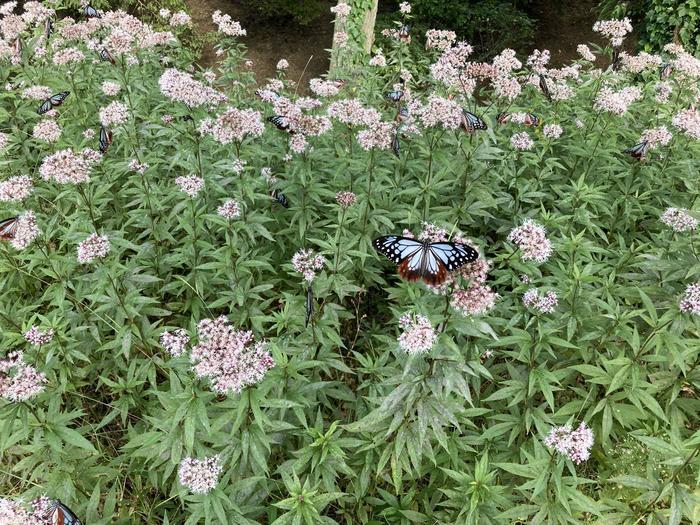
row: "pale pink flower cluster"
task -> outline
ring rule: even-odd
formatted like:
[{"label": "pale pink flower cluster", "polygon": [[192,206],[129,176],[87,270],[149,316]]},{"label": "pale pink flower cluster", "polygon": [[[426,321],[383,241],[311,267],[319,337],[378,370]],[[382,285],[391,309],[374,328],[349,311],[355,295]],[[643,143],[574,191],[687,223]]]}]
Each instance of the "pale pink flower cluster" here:
[{"label": "pale pink flower cluster", "polygon": [[247,165],[247,161],[240,159],[237,158],[232,161],[232,170],[235,174],[240,175],[243,171],[244,170],[246,165]]},{"label": "pale pink flower cluster", "polygon": [[524,261],[534,261],[540,263],[547,261],[553,253],[551,242],[547,239],[545,228],[528,218],[522,225],[511,230],[506,241],[516,244],[521,251],[521,259]]},{"label": "pale pink flower cluster", "polygon": [[199,192],[203,189],[205,184],[203,179],[193,174],[185,176],[180,176],[175,179],[175,183],[180,187],[180,190],[192,198],[196,197]]},{"label": "pale pink flower cluster", "polygon": [[161,91],[164,95],[172,100],[183,103],[192,108],[204,105],[215,106],[226,101],[227,97],[216,90],[193,78],[189,73],[182,72],[173,68],[165,70],[159,80],[159,86]]},{"label": "pale pink flower cluster", "polygon": [[552,428],[544,441],[545,445],[549,448],[567,457],[577,465],[587,460],[590,456],[590,450],[594,443],[594,435],[592,430],[587,425],[583,421],[575,431],[570,425],[561,426]]},{"label": "pale pink flower cluster", "polygon": [[617,47],[621,45],[626,35],[632,32],[632,26],[629,18],[626,17],[621,20],[617,19],[594,22],[593,31],[602,35],[610,40],[613,47]]},{"label": "pale pink flower cluster", "polygon": [[119,125],[125,123],[128,118],[128,110],[125,104],[118,101],[113,101],[108,105],[100,109],[99,112],[100,121],[103,126],[108,127],[114,125]]},{"label": "pale pink flower cluster", "polygon": [[94,129],[90,128],[85,130],[82,134],[85,139],[89,140],[93,139],[96,135],[96,133]]},{"label": "pale pink flower cluster", "polygon": [[531,288],[524,293],[522,300],[525,307],[535,310],[541,313],[553,313],[558,303],[558,298],[555,292],[550,291],[545,294],[541,295],[536,288]]},{"label": "pale pink flower cluster", "polygon": [[495,78],[492,82],[496,96],[504,98],[512,102],[520,94],[522,89],[521,85],[516,78],[505,76],[500,76]]},{"label": "pale pink flower cluster", "polygon": [[128,167],[129,171],[138,173],[142,175],[143,175],[148,168],[148,164],[144,163],[140,163],[137,159],[132,159],[129,163]]},{"label": "pale pink flower cluster", "polygon": [[119,83],[108,81],[104,81],[101,86],[103,93],[108,96],[116,96],[121,89],[121,85]]},{"label": "pale pink flower cluster", "polygon": [[229,108],[212,122],[207,131],[218,142],[225,145],[234,142],[240,142],[247,137],[257,137],[262,135],[264,131],[264,125],[261,115],[258,111],[251,109],[245,109]]},{"label": "pale pink flower cluster", "polygon": [[682,209],[670,207],[665,210],[660,219],[662,223],[663,223],[675,231],[680,233],[694,230],[698,227],[699,221],[689,214],[687,209]]},{"label": "pale pink flower cluster", "polygon": [[169,22],[170,26],[175,27],[190,26],[192,22],[191,17],[187,13],[183,11],[175,12],[171,17]]},{"label": "pale pink flower cluster", "polygon": [[357,133],[357,140],[361,147],[368,151],[374,149],[384,150],[390,148],[395,128],[394,123],[379,121],[371,123],[367,129],[362,130]]},{"label": "pale pink flower cluster", "polygon": [[5,202],[18,202],[23,200],[31,194],[33,187],[32,179],[27,176],[13,176],[4,181],[0,182],[0,201]]},{"label": "pale pink flower cluster", "polygon": [[387,65],[386,58],[383,54],[381,47],[369,61],[369,65],[375,67],[384,67]]},{"label": "pale pink flower cluster", "polygon": [[177,357],[181,356],[185,351],[190,339],[190,338],[186,330],[180,328],[170,332],[163,332],[160,337],[160,343],[172,356]]},{"label": "pale pink flower cluster", "polygon": [[212,20],[218,27],[219,32],[229,36],[237,37],[240,36],[246,36],[247,32],[242,27],[238,21],[233,21],[229,14],[222,14],[220,10],[216,10],[212,15]]},{"label": "pale pink flower cluster", "polygon": [[408,354],[420,354],[428,352],[433,346],[437,339],[437,334],[435,330],[427,317],[419,314],[404,314],[399,320],[399,325],[403,331],[398,338],[399,347]]},{"label": "pale pink flower cluster", "polygon": [[318,96],[323,97],[329,97],[337,95],[339,92],[339,87],[336,81],[330,80],[325,80],[318,78],[314,78],[309,81],[309,86],[311,91]]},{"label": "pale pink flower cluster", "polygon": [[666,146],[672,139],[672,135],[665,126],[660,126],[660,127],[644,130],[638,142],[648,142],[649,149],[652,149],[660,145]]},{"label": "pale pink flower cluster", "polygon": [[637,74],[647,69],[657,69],[661,65],[663,61],[661,57],[657,55],[653,55],[645,52],[641,52],[637,55],[630,55],[624,52],[620,52],[620,59],[622,66],[622,70],[630,73]]},{"label": "pale pink flower cluster", "polygon": [[671,83],[663,81],[659,81],[654,85],[655,95],[655,101],[659,103],[663,104],[668,102],[673,89]]},{"label": "pale pink flower cluster", "polygon": [[563,129],[560,125],[556,124],[548,124],[543,127],[543,135],[548,138],[553,139],[557,139],[563,134]]},{"label": "pale pink flower cluster", "polygon": [[23,360],[23,356],[22,352],[12,351],[4,359],[0,359],[0,397],[12,402],[20,402],[25,401],[44,391],[46,382],[47,382],[45,375],[32,366],[27,364]]},{"label": "pale pink flower cluster", "polygon": [[632,103],[642,98],[642,93],[640,88],[631,86],[625,87],[619,91],[615,91],[609,86],[603,86],[600,90],[596,98],[594,105],[594,110],[609,112],[619,116],[624,114]]},{"label": "pale pink flower cluster", "polygon": [[343,47],[346,45],[349,40],[349,36],[347,32],[343,31],[336,31],[333,36],[333,43],[338,47]]},{"label": "pale pink flower cluster", "polygon": [[217,214],[229,220],[231,220],[239,217],[241,213],[240,206],[238,202],[234,200],[227,200],[221,205],[217,208]]},{"label": "pale pink flower cluster", "polygon": [[426,49],[436,49],[444,51],[450,47],[456,40],[457,36],[455,31],[430,29],[426,33]]},{"label": "pale pink flower cluster", "polygon": [[0,132],[0,150],[4,149],[7,145],[9,142],[9,135],[5,133]]},{"label": "pale pink flower cluster", "polygon": [[357,197],[355,193],[347,191],[343,191],[336,193],[336,201],[342,209],[347,209],[351,206],[356,203]]},{"label": "pale pink flower cluster", "polygon": [[22,250],[29,246],[34,239],[39,236],[41,232],[37,225],[36,218],[32,210],[30,210],[25,212],[18,217],[17,222],[11,244],[16,250]]},{"label": "pale pink flower cluster", "polygon": [[43,159],[39,172],[41,177],[45,180],[53,180],[58,183],[65,183],[76,184],[89,181],[90,177],[90,164],[82,154],[76,154],[70,149],[61,150]]},{"label": "pale pink flower cluster", "polygon": [[336,15],[336,18],[342,21],[346,20],[351,10],[351,6],[344,1],[341,1],[336,5],[330,8],[330,12]]},{"label": "pale pink flower cluster", "polygon": [[415,108],[415,112],[418,116],[424,127],[428,128],[440,125],[443,129],[458,129],[462,121],[462,108],[456,101],[441,97],[433,94],[429,96],[426,104]]},{"label": "pale pink flower cluster", "polygon": [[516,52],[510,48],[506,48],[499,54],[494,57],[492,61],[493,66],[498,70],[500,74],[507,74],[514,70],[519,70],[522,66],[521,61],[516,58]]},{"label": "pale pink flower cluster", "polygon": [[450,305],[462,315],[466,317],[477,316],[483,315],[489,312],[495,305],[498,295],[488,286],[482,283],[474,281],[469,283],[465,289],[459,288],[453,291],[451,298]]},{"label": "pale pink flower cluster", "polygon": [[[47,498],[43,497],[31,503],[31,510],[22,505],[21,501],[15,501],[4,498],[0,498],[0,524],[7,525],[49,525],[47,522],[47,517],[49,513],[51,502]],[[0,12],[9,4],[14,4],[14,1],[0,6]]]},{"label": "pale pink flower cluster", "polygon": [[45,100],[52,96],[52,92],[51,88],[44,86],[33,86],[23,90],[22,97],[26,99],[37,100]]},{"label": "pale pink flower cluster", "polygon": [[532,53],[527,60],[527,65],[531,67],[534,72],[538,74],[543,74],[547,72],[546,67],[550,60],[551,54],[549,50],[541,50],[535,49]]},{"label": "pale pink flower cluster", "polygon": [[274,367],[275,363],[267,349],[264,341],[255,342],[252,331],[235,330],[224,315],[214,319],[205,319],[200,321],[197,328],[199,343],[192,348],[190,358],[195,374],[200,378],[208,378],[214,391],[221,394],[239,393],[247,386],[251,386],[262,381],[267,371]]},{"label": "pale pink flower cluster", "polygon": [[285,59],[280,59],[276,65],[276,69],[279,71],[285,70],[289,68],[289,62]]},{"label": "pale pink flower cluster", "polygon": [[80,264],[88,264],[93,262],[97,259],[102,259],[110,252],[110,244],[107,236],[101,236],[96,233],[93,233],[80,243],[77,248],[77,259]]},{"label": "pale pink flower cluster", "polygon": [[292,264],[295,271],[303,274],[304,278],[308,283],[312,282],[316,275],[316,272],[320,271],[326,265],[326,260],[323,256],[316,254],[310,249],[302,249],[295,254],[292,259]]},{"label": "pale pink flower cluster", "polygon": [[205,494],[211,491],[217,485],[219,477],[223,469],[219,455],[208,457],[201,460],[189,457],[183,459],[179,465],[178,474],[180,484],[186,487],[194,494]]},{"label": "pale pink flower cluster", "polygon": [[374,108],[365,108],[359,100],[355,99],[344,99],[333,102],[328,106],[327,113],[328,116],[350,126],[365,125],[369,125],[381,119],[381,114]]},{"label": "pale pink flower cluster", "polygon": [[534,141],[532,140],[527,132],[518,132],[513,135],[510,140],[512,147],[517,150],[522,151],[531,150],[534,146]]},{"label": "pale pink flower cluster", "polygon": [[24,335],[25,340],[31,344],[37,346],[41,346],[49,343],[53,338],[54,334],[54,330],[50,329],[43,331],[40,330],[38,326],[33,325]]},{"label": "pale pink flower cluster", "polygon": [[63,65],[81,62],[86,58],[83,52],[76,48],[69,47],[56,52],[53,56],[53,63],[60,66]]},{"label": "pale pink flower cluster", "polygon": [[673,126],[695,139],[700,140],[700,112],[694,108],[689,109],[683,109],[673,117],[672,122]]},{"label": "pale pink flower cluster", "polygon": [[689,313],[693,315],[700,316],[700,282],[687,285],[684,295],[681,299],[679,305],[681,312]]},{"label": "pale pink flower cluster", "polygon": [[49,143],[56,142],[60,137],[62,133],[62,129],[53,119],[46,119],[39,122],[34,126],[32,134],[34,138]]},{"label": "pale pink flower cluster", "polygon": [[579,44],[576,49],[578,54],[585,60],[592,62],[596,61],[596,57],[587,45]]},{"label": "pale pink flower cluster", "polygon": [[399,4],[399,10],[401,14],[410,14],[411,12],[411,6],[409,2],[404,1]]},{"label": "pale pink flower cluster", "polygon": [[697,80],[700,76],[700,60],[691,54],[682,49],[683,48],[670,50],[674,48],[668,48],[669,51],[676,55],[676,58],[671,61],[674,72],[675,70],[680,78],[687,78],[690,80]]},{"label": "pale pink flower cluster", "polygon": [[554,101],[561,101],[568,100],[575,95],[573,88],[564,82],[553,82],[548,85],[551,98]]}]

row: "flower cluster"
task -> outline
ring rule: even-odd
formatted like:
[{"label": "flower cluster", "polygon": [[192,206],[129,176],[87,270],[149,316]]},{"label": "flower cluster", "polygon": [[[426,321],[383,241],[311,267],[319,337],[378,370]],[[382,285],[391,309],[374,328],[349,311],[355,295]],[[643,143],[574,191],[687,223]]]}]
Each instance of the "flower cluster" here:
[{"label": "flower cluster", "polygon": [[581,44],[576,47],[577,53],[585,60],[592,62],[596,60],[596,57],[587,45]]},{"label": "flower cluster", "polygon": [[672,138],[672,135],[665,126],[660,126],[660,127],[644,130],[640,138],[640,142],[646,141],[650,150],[660,145],[667,145]]},{"label": "flower cluster", "polygon": [[178,474],[179,480],[181,484],[189,489],[193,494],[205,494],[211,491],[217,484],[218,480],[223,468],[218,455],[206,457],[202,460],[189,457],[183,459],[179,465]]},{"label": "flower cluster", "polygon": [[231,392],[240,393],[244,387],[258,383],[263,379],[267,371],[274,367],[274,361],[267,349],[264,341],[254,342],[254,337],[252,331],[235,330],[224,315],[214,319],[204,319],[199,323],[197,328],[199,343],[193,347],[190,356],[195,374],[200,378],[208,378],[214,391],[223,394]]},{"label": "flower cluster", "polygon": [[125,123],[128,118],[128,110],[125,104],[118,101],[114,101],[99,110],[99,115],[101,124],[106,127]]},{"label": "flower cluster", "polygon": [[700,140],[700,112],[696,109],[693,108],[689,109],[683,109],[673,117],[672,122],[673,126],[675,127],[696,140]]},{"label": "flower cluster", "polygon": [[560,125],[556,124],[548,124],[543,127],[543,135],[548,138],[553,139],[557,139],[563,134],[563,129]]},{"label": "flower cluster", "polygon": [[81,154],[77,154],[69,149],[61,150],[43,159],[39,172],[41,177],[45,180],[52,180],[58,183],[64,183],[77,184],[89,181],[90,177],[90,165],[87,159]]},{"label": "flower cluster", "polygon": [[116,96],[121,89],[121,85],[119,83],[108,81],[104,81],[101,86],[103,93],[108,96]]},{"label": "flower cluster", "polygon": [[264,126],[261,115],[258,111],[251,109],[245,109],[229,108],[212,122],[200,130],[213,136],[215,140],[222,144],[229,144],[235,141],[240,142],[248,136],[255,137],[261,136],[264,131]]},{"label": "flower cluster", "polygon": [[508,235],[507,240],[517,245],[521,251],[521,257],[523,261],[533,261],[541,263],[547,261],[552,254],[552,249],[551,242],[547,239],[545,228],[528,218],[522,225],[513,229]]},{"label": "flower cluster", "polygon": [[545,445],[549,448],[567,457],[577,465],[587,460],[590,456],[590,450],[594,443],[594,435],[592,430],[583,421],[575,431],[570,425],[561,426],[552,428],[544,441]]},{"label": "flower cluster", "polygon": [[369,60],[369,65],[375,67],[384,67],[387,65],[386,58],[383,53],[382,49],[380,48],[373,57]]},{"label": "flower cluster", "polygon": [[356,193],[345,191],[340,192],[336,193],[336,202],[340,205],[342,209],[347,209],[355,203],[357,199]]},{"label": "flower cluster", "polygon": [[326,259],[322,256],[314,253],[313,250],[307,249],[309,250],[302,249],[295,254],[292,259],[292,264],[295,271],[303,274],[304,278],[308,283],[312,282],[316,275],[316,273],[322,269],[326,263]]},{"label": "flower cluster", "polygon": [[309,81],[309,86],[311,91],[315,94],[320,97],[329,97],[337,95],[339,92],[339,85],[337,81],[331,80],[325,80],[318,78],[314,78]]},{"label": "flower cluster", "polygon": [[29,210],[20,215],[17,219],[17,222],[11,243],[14,248],[18,250],[22,250],[29,246],[34,239],[39,236],[41,232],[37,225],[36,218],[33,211]]},{"label": "flower cluster", "polygon": [[37,371],[33,366],[26,364],[23,360],[23,353],[14,351],[8,354],[4,359],[0,359],[0,397],[4,398],[12,402],[19,402],[28,400],[43,391],[47,382],[44,374]]},{"label": "flower cluster", "polygon": [[289,62],[285,59],[280,59],[276,65],[276,70],[281,71],[285,70],[289,68]]},{"label": "flower cluster", "polygon": [[452,307],[464,316],[468,317],[484,315],[490,311],[495,305],[498,295],[488,286],[479,282],[472,282],[465,288],[459,288],[453,291],[450,303]]},{"label": "flower cluster", "polygon": [[357,134],[357,141],[364,150],[378,149],[384,150],[390,148],[395,128],[394,123],[377,121],[370,124],[369,128],[359,131]]},{"label": "flower cluster", "polygon": [[219,32],[232,37],[245,36],[247,34],[246,30],[242,28],[241,24],[237,21],[233,21],[229,14],[222,14],[220,10],[216,10],[212,15],[213,22],[217,25]]},{"label": "flower cluster", "polygon": [[173,13],[170,18],[169,23],[171,27],[177,27],[190,26],[192,22],[191,17],[187,13],[183,11],[178,11],[180,12]]},{"label": "flower cluster", "polygon": [[39,122],[34,126],[32,134],[37,139],[49,143],[55,142],[60,138],[62,131],[61,127],[53,120],[47,119]]},{"label": "flower cluster", "polygon": [[558,299],[555,292],[550,291],[543,295],[541,295],[537,289],[533,288],[527,290],[523,296],[522,300],[525,307],[538,311],[540,313],[553,313],[558,303]]},{"label": "flower cluster", "polygon": [[217,214],[229,220],[231,220],[239,217],[241,213],[240,206],[238,202],[232,199],[226,201],[221,205],[217,209]]},{"label": "flower cluster", "polygon": [[670,207],[672,208],[667,208],[660,218],[661,222],[673,229],[676,232],[680,233],[695,230],[698,226],[698,220],[691,216],[686,209],[681,209]]},{"label": "flower cluster", "polygon": [[37,100],[43,101],[52,96],[52,92],[51,88],[44,86],[39,85],[37,86],[32,86],[23,90],[22,97],[26,99]]},{"label": "flower cluster", "polygon": [[626,17],[621,20],[608,20],[595,22],[593,29],[594,32],[599,33],[610,40],[613,47],[619,47],[622,43],[626,35],[632,32],[632,26],[629,18]]},{"label": "flower cluster", "polygon": [[201,178],[193,174],[190,175],[177,177],[174,182],[179,186],[181,191],[182,191],[192,198],[196,197],[199,192],[204,188],[204,179]]},{"label": "flower cluster", "polygon": [[457,37],[455,31],[430,29],[426,33],[426,49],[431,49],[446,50],[455,42]]},{"label": "flower cluster", "polygon": [[441,97],[437,95],[430,95],[425,104],[419,107],[415,107],[414,111],[418,116],[424,127],[428,128],[440,125],[444,129],[457,129],[461,126],[462,118],[462,108],[456,101]]},{"label": "flower cluster", "polygon": [[679,307],[682,312],[689,313],[693,315],[700,316],[700,282],[699,282],[688,285],[683,296],[680,301]]},{"label": "flower cluster", "polygon": [[406,314],[399,319],[399,324],[403,331],[398,338],[399,347],[406,352],[410,354],[420,354],[428,352],[433,346],[437,339],[437,334],[428,318],[422,315]]},{"label": "flower cluster", "polygon": [[527,132],[518,132],[513,135],[510,140],[512,147],[517,150],[524,151],[532,149],[534,146],[534,142],[531,138]]},{"label": "flower cluster", "polygon": [[399,4],[399,10],[401,14],[410,14],[411,12],[411,6],[408,2],[404,1]]},{"label": "flower cluster", "polygon": [[5,202],[18,202],[23,200],[31,194],[33,187],[32,179],[30,177],[22,175],[23,176],[13,176],[4,181],[0,182],[0,201]]},{"label": "flower cluster", "polygon": [[160,337],[160,343],[172,356],[177,357],[183,354],[190,340],[188,333],[183,329],[177,329],[172,332],[163,332]]},{"label": "flower cluster", "polygon": [[641,99],[642,95],[640,88],[631,86],[625,87],[619,91],[614,91],[611,87],[606,85],[601,88],[595,100],[594,107],[595,111],[603,111],[612,113],[619,116],[623,115],[628,109],[631,104],[637,100]]},{"label": "flower cluster", "polygon": [[[47,517],[49,513],[51,502],[48,498],[43,497],[31,502],[31,510],[22,505],[20,502],[4,498],[0,498],[0,523],[4,525],[48,525],[47,521]],[[0,10],[4,9],[9,4],[15,3],[10,1],[9,3],[3,4]]]},{"label": "flower cluster", "polygon": [[45,331],[41,331],[38,327],[33,325],[24,335],[25,340],[31,344],[37,346],[41,346],[49,343],[53,339],[54,333],[54,329],[49,329]]},{"label": "flower cluster", "polygon": [[9,142],[9,135],[5,133],[0,132],[0,151],[4,149],[7,145]]},{"label": "flower cluster", "polygon": [[211,106],[215,106],[226,101],[227,97],[214,89],[195,79],[190,74],[171,68],[164,71],[159,80],[159,86],[161,91],[164,95],[172,100],[183,103],[191,108],[198,107],[204,105]]},{"label": "flower cluster", "polygon": [[88,264],[93,262],[97,259],[102,259],[110,252],[110,244],[107,236],[101,236],[96,233],[94,233],[78,244],[77,250],[77,259],[80,264]]},{"label": "flower cluster", "polygon": [[344,1],[341,1],[336,5],[330,8],[330,12],[336,15],[336,18],[341,21],[346,20],[351,11],[351,6]]}]

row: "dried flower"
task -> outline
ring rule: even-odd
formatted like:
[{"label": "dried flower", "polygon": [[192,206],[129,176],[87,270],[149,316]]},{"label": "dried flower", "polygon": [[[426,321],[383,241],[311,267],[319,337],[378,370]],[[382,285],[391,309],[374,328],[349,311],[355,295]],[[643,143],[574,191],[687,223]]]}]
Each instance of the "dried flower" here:
[{"label": "dried flower", "polygon": [[214,391],[224,394],[231,392],[238,393],[245,387],[262,381],[267,371],[274,367],[274,361],[267,350],[265,342],[254,342],[253,332],[233,329],[225,315],[214,319],[205,319],[200,322],[197,327],[199,343],[193,347],[190,356],[196,376],[200,378],[205,377],[209,379]]},{"label": "dried flower", "polygon": [[235,219],[241,215],[240,207],[237,201],[233,200],[227,200],[222,205],[218,207],[217,212],[219,215],[229,220]]},{"label": "dried flower", "polygon": [[399,319],[399,324],[403,331],[398,338],[399,347],[406,352],[410,354],[420,354],[428,352],[433,346],[437,339],[437,334],[427,317],[419,314],[405,314]]},{"label": "dried flower", "polygon": [[180,328],[170,332],[163,332],[160,337],[160,343],[173,357],[178,357],[184,353],[187,345],[190,341],[190,337],[185,330]]},{"label": "dried flower", "polygon": [[218,454],[201,460],[194,458],[188,457],[182,460],[179,467],[178,474],[179,480],[181,484],[189,489],[192,493],[199,494],[205,494],[211,491],[217,484],[218,480],[223,468]]},{"label": "dried flower", "polygon": [[687,209],[667,208],[662,215],[660,220],[675,231],[680,233],[695,230],[698,226],[698,220],[693,217],[689,214]]},{"label": "dried flower", "polygon": [[547,447],[567,457],[577,465],[587,460],[590,456],[590,450],[594,443],[594,435],[592,430],[583,421],[576,430],[572,432],[572,427],[569,425],[553,427],[544,442]]},{"label": "dried flower", "polygon": [[356,203],[357,197],[353,192],[343,191],[336,193],[336,199],[337,203],[342,207],[340,208],[346,209]]},{"label": "dried flower", "polygon": [[507,240],[517,245],[521,251],[521,259],[524,261],[532,260],[541,263],[547,261],[552,253],[552,247],[550,242],[546,237],[546,231],[544,227],[528,218],[522,225],[513,229],[508,235]]},{"label": "dried flower", "polygon": [[177,177],[174,182],[179,186],[182,191],[192,198],[196,197],[199,192],[204,188],[204,179],[201,178],[193,174],[190,175]]},{"label": "dried flower", "polygon": [[693,315],[700,316],[700,281],[687,286],[684,294],[680,301],[679,305],[681,312],[689,313]]},{"label": "dried flower", "polygon": [[37,346],[41,346],[49,343],[53,339],[54,333],[54,329],[49,329],[42,332],[38,327],[33,325],[24,335],[25,339],[31,344]]},{"label": "dried flower", "polygon": [[0,182],[0,201],[5,202],[18,202],[23,200],[31,194],[33,188],[33,184],[31,178],[27,176],[13,176],[4,181]]},{"label": "dried flower", "polygon": [[77,246],[77,259],[79,263],[84,264],[92,263],[94,260],[104,258],[110,250],[110,244],[107,236],[100,236],[94,232]]},{"label": "dried flower", "polygon": [[555,292],[550,291],[543,295],[540,295],[539,291],[535,288],[530,288],[523,296],[523,303],[525,307],[535,310],[541,313],[553,313],[558,303],[558,299]]}]

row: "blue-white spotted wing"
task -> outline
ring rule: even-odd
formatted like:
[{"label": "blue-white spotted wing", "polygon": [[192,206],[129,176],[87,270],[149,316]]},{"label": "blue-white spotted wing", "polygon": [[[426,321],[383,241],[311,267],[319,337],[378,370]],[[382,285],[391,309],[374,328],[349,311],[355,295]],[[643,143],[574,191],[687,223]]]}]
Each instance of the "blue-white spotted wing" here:
[{"label": "blue-white spotted wing", "polygon": [[642,159],[646,157],[646,154],[649,148],[649,143],[645,140],[631,147],[624,150],[624,153],[628,154],[634,158],[638,159]]},{"label": "blue-white spotted wing", "polygon": [[439,285],[445,281],[447,274],[478,258],[478,252],[469,246],[463,244],[451,242],[441,242],[431,243],[400,236],[384,236],[374,240],[373,245],[378,251],[387,257],[398,266],[398,272],[401,277],[410,281],[416,281],[422,278],[428,285]]},{"label": "blue-white spotted wing", "polygon": [[477,130],[486,130],[487,126],[485,122],[481,118],[474,114],[466,110],[463,110],[462,113],[461,125],[465,132],[471,133]]}]

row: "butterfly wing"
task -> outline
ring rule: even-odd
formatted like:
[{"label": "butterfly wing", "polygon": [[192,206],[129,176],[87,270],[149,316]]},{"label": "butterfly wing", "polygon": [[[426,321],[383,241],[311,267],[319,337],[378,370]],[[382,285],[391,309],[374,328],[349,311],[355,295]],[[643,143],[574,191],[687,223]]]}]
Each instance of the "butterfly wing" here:
[{"label": "butterfly wing", "polygon": [[83,525],[74,512],[59,500],[55,500],[49,508],[47,516],[51,521],[49,522],[53,525]]},{"label": "butterfly wing", "polygon": [[664,80],[669,78],[673,71],[673,66],[669,63],[664,63],[661,68],[660,71],[660,80]]},{"label": "butterfly wing", "polygon": [[271,195],[272,199],[278,203],[285,208],[289,208],[289,203],[285,195],[278,189],[274,189]]},{"label": "butterfly wing", "polygon": [[13,217],[0,221],[0,240],[9,241],[13,239],[14,237],[17,225],[17,217]]},{"label": "butterfly wing", "polygon": [[100,129],[99,144],[99,148],[101,153],[105,155],[113,141],[113,137],[112,132],[103,126],[102,125]]},{"label": "butterfly wing", "polygon": [[40,106],[37,111],[38,114],[41,115],[45,114],[53,108],[53,106],[50,98],[44,101]]},{"label": "butterfly wing", "polygon": [[649,147],[648,141],[643,141],[623,151],[627,154],[637,159],[641,159],[645,157]]},{"label": "butterfly wing", "polygon": [[498,123],[501,124],[506,124],[510,119],[510,115],[504,112],[502,112],[498,114],[496,118]]},{"label": "butterfly wing", "polygon": [[314,313],[314,302],[313,291],[311,287],[307,287],[306,305],[306,309],[305,326],[308,326],[309,321]]},{"label": "butterfly wing", "polygon": [[448,272],[454,271],[468,263],[475,261],[478,257],[478,252],[470,246],[465,244],[452,242],[439,242],[429,244],[429,250],[445,267]]},{"label": "butterfly wing", "polygon": [[47,41],[48,41],[53,32],[53,23],[51,19],[47,18],[45,22],[45,37]]},{"label": "butterfly wing", "polygon": [[539,117],[536,115],[532,113],[527,113],[525,119],[525,125],[529,127],[535,127],[539,125],[540,121]]},{"label": "butterfly wing", "polygon": [[547,81],[546,77],[542,74],[540,74],[539,77],[539,86],[542,92],[545,96],[551,103],[552,100],[551,95],[549,90]]},{"label": "butterfly wing", "polygon": [[399,102],[403,96],[403,91],[398,90],[396,91],[392,91],[388,93],[387,92],[386,98],[393,102]]},{"label": "butterfly wing", "polygon": [[63,91],[52,96],[48,99],[53,107],[57,107],[61,105],[68,96],[71,93],[68,91]]},{"label": "butterfly wing", "polygon": [[100,15],[98,11],[93,7],[89,5],[88,4],[85,8],[84,12],[87,17],[98,18],[100,18]]},{"label": "butterfly wing", "polygon": [[487,125],[481,118],[474,114],[468,111],[464,110],[462,112],[462,120],[461,125],[464,130],[470,133],[476,130],[487,130]]},{"label": "butterfly wing", "polygon": [[401,277],[410,281],[417,281],[422,275],[423,256],[425,251],[425,243],[406,237],[392,235],[380,237],[373,241],[373,247],[388,258],[395,264],[398,265],[398,271]]},{"label": "butterfly wing", "polygon": [[291,133],[294,133],[290,128],[289,120],[285,117],[280,115],[274,115],[267,118],[267,120],[277,127],[277,129]]},{"label": "butterfly wing", "polygon": [[400,145],[398,129],[397,131],[394,135],[391,145],[392,150],[396,157],[400,157]]},{"label": "butterfly wing", "polygon": [[113,66],[117,63],[116,62],[109,51],[105,48],[103,48],[100,52],[100,56],[101,60],[110,62]]}]

